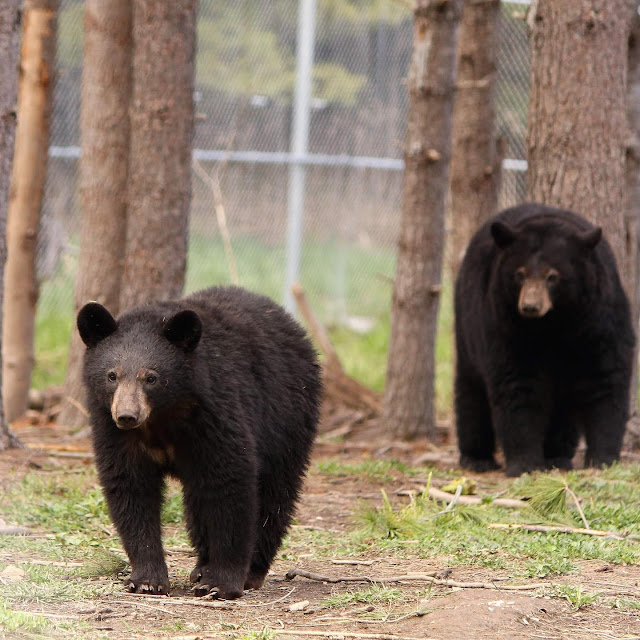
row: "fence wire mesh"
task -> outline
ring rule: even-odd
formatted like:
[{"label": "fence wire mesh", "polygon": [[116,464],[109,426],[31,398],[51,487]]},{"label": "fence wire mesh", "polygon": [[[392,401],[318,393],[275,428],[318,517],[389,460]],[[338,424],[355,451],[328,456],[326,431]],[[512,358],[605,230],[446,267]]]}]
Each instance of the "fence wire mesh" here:
[{"label": "fence wire mesh", "polygon": [[[310,157],[305,169],[304,212],[300,251],[300,278],[318,315],[326,322],[345,323],[359,329],[389,311],[400,213],[402,154],[407,105],[404,78],[408,70],[413,20],[409,3],[393,0],[318,0],[308,146]],[[196,100],[196,116],[187,290],[231,281],[233,269],[222,241],[216,205],[223,205],[239,284],[282,300],[284,289],[293,97],[295,83],[298,0],[199,0]],[[51,322],[52,315],[71,320],[74,276],[77,265],[80,215],[77,193],[82,46],[83,3],[79,0],[61,0],[51,146],[39,256],[41,295],[38,311],[39,325]],[[524,197],[524,138],[528,93],[528,48],[523,2],[502,3],[497,98],[498,128],[508,144],[500,205],[513,204]]]}]

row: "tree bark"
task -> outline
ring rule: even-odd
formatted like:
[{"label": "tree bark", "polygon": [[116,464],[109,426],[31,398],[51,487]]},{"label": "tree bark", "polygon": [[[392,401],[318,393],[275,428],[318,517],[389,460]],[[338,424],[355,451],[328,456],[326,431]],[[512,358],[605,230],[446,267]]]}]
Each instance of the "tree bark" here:
[{"label": "tree bark", "polygon": [[[625,222],[627,257],[633,285],[628,291],[632,309],[633,325],[637,334],[640,317],[640,151],[640,16],[637,11],[638,2],[630,2],[631,16],[628,55],[627,94],[627,115],[629,130],[626,160],[626,195]],[[630,395],[632,415],[637,412],[638,384],[638,340],[636,346]],[[640,427],[635,419],[628,427],[626,441],[632,440],[634,447],[640,446]]]},{"label": "tree bark", "polygon": [[[114,314],[118,314],[125,246],[127,213],[126,193],[130,132],[128,111],[131,92],[131,70],[132,48],[131,28],[132,16],[130,0],[86,0],[84,12],[84,47],[81,116],[81,134],[80,193],[82,220],[79,263],[74,298],[76,312],[89,300],[99,301]],[[73,331],[65,387],[65,398],[58,423],[81,427],[86,421],[86,414],[83,410],[82,367],[83,344],[78,333]]]},{"label": "tree bark", "polygon": [[7,226],[7,260],[5,274],[5,293],[3,327],[3,393],[5,417],[10,422],[21,416],[27,409],[29,389],[34,362],[34,333],[38,288],[36,273],[37,241],[47,167],[52,92],[53,88],[58,0],[24,0],[23,29],[18,101],[18,117]]},{"label": "tree bark", "polygon": [[500,12],[500,0],[466,0],[462,16],[458,45],[457,88],[454,107],[451,170],[451,208],[452,230],[451,273],[454,282],[467,246],[476,229],[496,212],[500,185],[502,155],[495,131],[495,106],[494,101],[497,59],[497,31]]},{"label": "tree bark", "polygon": [[444,217],[451,146],[451,129],[456,70],[456,48],[458,29],[463,4],[461,0],[417,0],[415,4],[413,43],[408,83],[409,97],[408,129],[404,155],[405,159],[401,224],[393,298],[386,388],[383,401],[383,417],[389,430],[399,437],[435,436],[434,401],[435,339],[440,292],[444,237]]},{"label": "tree bark", "polygon": [[128,220],[124,274],[120,301],[122,309],[150,301],[180,296],[184,283],[191,184],[191,146],[193,131],[193,92],[195,41],[196,0],[133,0],[133,88],[130,112],[131,132],[128,190]]},{"label": "tree bark", "polygon": [[[20,0],[1,0],[0,5],[0,282],[3,282],[6,257],[6,230],[9,196],[11,169],[13,159],[16,124],[16,116],[18,85],[18,71],[20,30]],[[0,397],[0,451],[20,444],[5,419],[2,398]],[[4,299],[4,289],[0,286],[0,320]],[[2,386],[0,381],[0,395]]]},{"label": "tree bark", "polygon": [[626,90],[628,24],[627,0],[538,0],[531,39],[531,91],[528,126],[528,195],[531,200],[576,211],[601,226],[613,249],[626,290],[631,293],[634,281],[626,250],[624,217],[625,207],[625,160],[627,136]]}]

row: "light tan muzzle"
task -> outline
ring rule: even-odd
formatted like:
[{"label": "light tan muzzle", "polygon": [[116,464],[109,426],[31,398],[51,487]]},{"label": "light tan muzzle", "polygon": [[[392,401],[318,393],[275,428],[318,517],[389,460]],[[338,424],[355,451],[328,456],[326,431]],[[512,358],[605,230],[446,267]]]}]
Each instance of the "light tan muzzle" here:
[{"label": "light tan muzzle", "polygon": [[552,307],[552,303],[549,294],[545,279],[541,278],[528,278],[524,280],[521,289],[518,304],[518,310],[521,316],[528,318],[542,318]]},{"label": "light tan muzzle", "polygon": [[128,381],[124,380],[116,388],[111,406],[111,411],[112,417],[118,428],[125,430],[135,429],[145,423],[150,414],[150,407],[146,395],[138,382],[135,380]]}]

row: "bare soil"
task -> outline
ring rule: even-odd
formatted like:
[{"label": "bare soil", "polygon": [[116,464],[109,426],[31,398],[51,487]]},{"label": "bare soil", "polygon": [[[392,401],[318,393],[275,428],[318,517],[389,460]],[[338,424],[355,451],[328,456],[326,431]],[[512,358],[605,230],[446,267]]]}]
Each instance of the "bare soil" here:
[{"label": "bare soil", "polygon": [[[540,590],[508,591],[500,588],[510,576],[471,567],[456,567],[449,572],[444,560],[392,555],[373,551],[336,563],[334,558],[321,558],[310,549],[296,549],[297,561],[277,560],[262,590],[247,592],[240,601],[228,602],[193,597],[187,578],[195,560],[187,550],[170,550],[167,557],[173,589],[171,597],[130,595],[124,589],[104,598],[57,604],[19,604],[14,608],[60,619],[84,620],[113,640],[143,637],[181,639],[236,638],[268,628],[278,638],[309,638],[377,640],[435,639],[439,640],[608,639],[640,639],[640,610],[632,611],[612,607],[613,596],[640,600],[640,566],[605,566],[600,562],[582,562],[579,574],[563,577],[562,581],[582,585],[585,591],[611,594],[578,612],[566,600],[540,595]],[[382,484],[350,476],[330,478],[311,470],[298,511],[296,527],[338,533],[353,528],[352,516],[357,499],[380,503]],[[71,439],[53,425],[22,425],[17,431],[30,450],[13,450],[0,454],[0,484],[7,486],[23,473],[56,463],[64,473],[91,463],[90,446],[87,440]],[[294,567],[330,577],[363,577],[401,590],[402,596],[389,603],[368,605],[361,603],[328,609],[322,602],[330,596],[367,587],[367,583],[342,582],[330,583],[298,577],[289,581],[284,576]],[[341,444],[318,442],[313,459],[339,456],[343,462],[357,462],[374,456],[405,460],[412,464],[430,448],[424,443],[409,448],[405,444],[377,442]],[[434,571],[456,582],[493,582],[493,588],[463,588],[441,585],[430,587],[427,581],[407,579],[387,582],[395,577]],[[407,478],[399,478],[383,486],[389,495],[407,484]],[[441,463],[448,467],[454,465],[453,451],[444,448],[439,452]],[[26,559],[1,553],[2,562],[19,562]],[[480,483],[492,482],[489,473],[477,478]]]}]

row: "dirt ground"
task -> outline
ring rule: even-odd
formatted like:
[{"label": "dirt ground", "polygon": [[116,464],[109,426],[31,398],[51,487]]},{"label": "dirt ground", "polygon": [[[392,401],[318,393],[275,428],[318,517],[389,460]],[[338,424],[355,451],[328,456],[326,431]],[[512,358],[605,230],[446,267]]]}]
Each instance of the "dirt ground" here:
[{"label": "dirt ground", "polygon": [[[503,584],[528,584],[526,580],[508,581],[509,575],[462,566],[449,571],[442,560],[392,556],[373,552],[344,559],[324,558],[296,549],[297,561],[277,560],[262,590],[247,592],[240,601],[228,602],[193,598],[186,580],[195,560],[187,550],[169,550],[168,563],[173,589],[171,597],[153,597],[127,594],[124,589],[104,598],[59,604],[21,604],[15,608],[59,619],[83,620],[112,640],[146,637],[188,640],[215,638],[310,638],[376,640],[436,640],[611,639],[625,640],[640,639],[640,611],[620,610],[601,600],[578,612],[566,600],[541,595],[541,590],[506,591]],[[352,514],[357,499],[380,502],[382,484],[349,477],[328,478],[312,470],[298,510],[296,527],[338,534],[353,527]],[[51,425],[22,427],[18,434],[33,450],[0,453],[0,478],[14,478],[53,461],[67,472],[91,463],[89,441],[70,440]],[[563,576],[562,582],[581,584],[586,591],[621,595],[640,600],[640,566],[603,566],[603,562],[583,562],[578,575]],[[318,442],[313,460],[338,457],[344,462],[357,462],[370,457],[401,459],[413,465],[428,448],[377,442]],[[401,590],[402,596],[389,603],[365,605],[361,603],[329,608],[320,603],[330,596],[367,587],[367,579]],[[413,574],[430,572],[452,581],[492,583],[491,588],[463,588],[445,585],[433,586]],[[285,576],[293,567],[329,577],[361,577],[363,582],[326,582],[299,577],[286,581]],[[454,465],[453,451],[444,449],[439,454],[442,465]],[[383,485],[389,495],[402,488],[406,478]],[[20,556],[9,559],[19,564]]]}]

